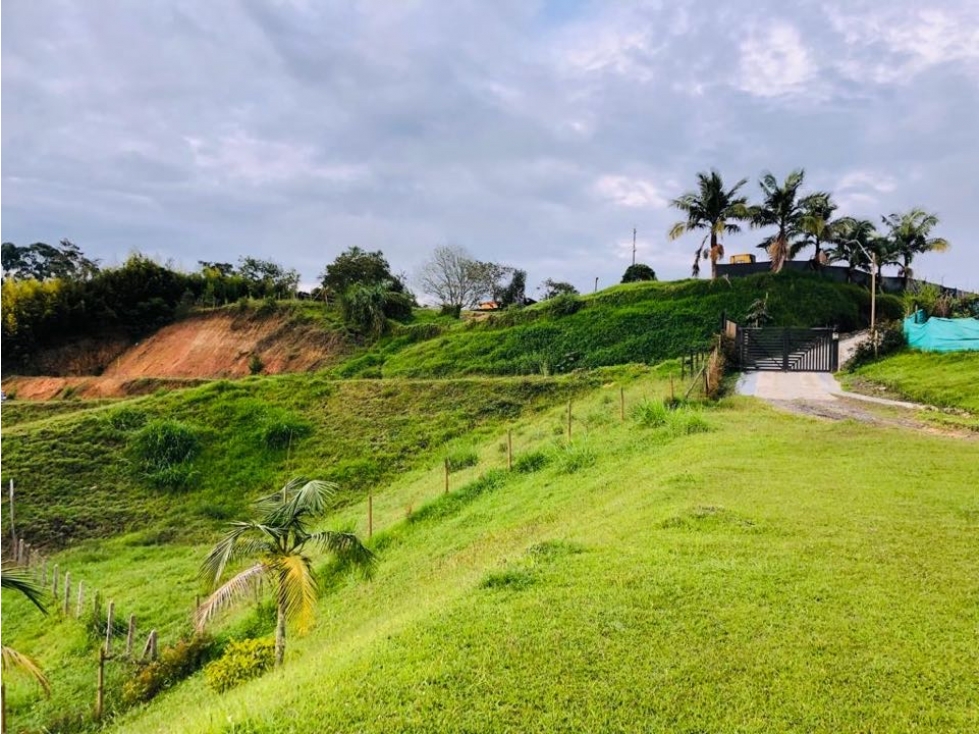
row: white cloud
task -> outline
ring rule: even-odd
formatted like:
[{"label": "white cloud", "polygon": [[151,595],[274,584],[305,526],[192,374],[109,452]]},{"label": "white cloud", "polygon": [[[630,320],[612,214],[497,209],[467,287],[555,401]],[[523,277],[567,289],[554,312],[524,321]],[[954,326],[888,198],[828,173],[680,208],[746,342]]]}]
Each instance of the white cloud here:
[{"label": "white cloud", "polygon": [[598,197],[607,200],[620,207],[629,208],[646,208],[661,209],[666,207],[667,200],[652,181],[639,178],[632,178],[627,176],[606,174],[601,176],[594,184],[593,189]]},{"label": "white cloud", "polygon": [[764,32],[752,31],[740,46],[740,60],[736,84],[741,90],[760,97],[777,97],[812,91],[809,84],[816,75],[817,66],[796,28],[786,22],[777,22]]}]

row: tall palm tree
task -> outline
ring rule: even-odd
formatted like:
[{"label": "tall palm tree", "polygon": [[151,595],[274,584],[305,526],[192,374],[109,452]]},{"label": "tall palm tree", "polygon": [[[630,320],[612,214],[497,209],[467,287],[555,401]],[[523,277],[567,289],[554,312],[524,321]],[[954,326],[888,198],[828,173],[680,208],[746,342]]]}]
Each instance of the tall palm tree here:
[{"label": "tall palm tree", "polygon": [[868,268],[872,265],[868,253],[877,255],[878,266],[886,256],[885,243],[871,221],[847,217],[837,219],[833,247],[826,252],[832,262],[847,262],[847,282],[851,282],[853,271],[857,268]]},{"label": "tall palm tree", "polygon": [[945,252],[951,244],[943,238],[930,237],[931,231],[939,222],[938,217],[919,208],[915,208],[904,214],[895,213],[883,218],[883,223],[889,229],[888,236],[892,251],[896,258],[896,263],[900,268],[905,291],[913,274],[910,266],[915,256],[929,252]]},{"label": "tall palm tree", "polygon": [[301,633],[308,628],[314,612],[317,589],[310,558],[304,554],[306,546],[315,546],[336,556],[342,563],[355,565],[369,575],[377,558],[352,532],[312,531],[309,523],[324,515],[337,488],[335,484],[298,478],[287,483],[280,492],[260,500],[257,507],[265,512],[258,520],[231,523],[231,528],[212,550],[202,564],[201,576],[210,586],[219,583],[229,563],[248,558],[257,559],[252,565],[232,577],[213,592],[197,611],[196,624],[199,631],[221,609],[258,590],[263,581],[268,583],[274,595],[277,611],[275,642],[275,664],[280,666],[284,657],[287,619],[296,619]]},{"label": "tall palm tree", "polygon": [[[2,672],[4,680],[0,681],[0,719],[3,733],[7,732],[6,698],[5,679],[8,672],[17,671],[25,673],[36,681],[46,695],[50,695],[50,685],[42,670],[32,658],[6,645],[2,645]],[[42,597],[42,591],[29,576],[19,569],[4,566],[0,571],[0,587],[23,593],[43,614],[47,613]]]},{"label": "tall palm tree", "polygon": [[699,276],[700,260],[709,239],[709,256],[711,263],[711,277],[715,279],[717,261],[725,254],[718,238],[723,233],[737,233],[741,228],[731,220],[747,219],[749,213],[746,196],[738,196],[738,191],[748,180],[743,178],[731,188],[726,190],[719,172],[712,169],[709,174],[701,172],[697,174],[698,190],[685,193],[670,202],[671,206],[686,214],[686,220],[674,224],[668,234],[670,240],[675,240],[687,232],[706,229],[708,233],[701,242],[695,253],[692,269],[693,278]]},{"label": "tall palm tree", "polygon": [[772,272],[780,272],[803,236],[802,223],[806,210],[799,192],[805,176],[804,168],[790,172],[781,186],[771,172],[765,172],[759,182],[763,196],[762,203],[751,208],[751,225],[756,228],[771,226],[777,227],[776,233],[766,238],[758,247],[766,250],[770,256]]},{"label": "tall palm tree", "polygon": [[832,243],[838,231],[838,220],[831,219],[839,206],[832,200],[831,194],[827,192],[816,192],[803,198],[802,203],[803,213],[799,223],[801,239],[791,245],[789,249],[789,259],[794,259],[802,249],[811,245],[815,248],[813,260],[817,267],[821,264],[822,245],[826,243]]}]

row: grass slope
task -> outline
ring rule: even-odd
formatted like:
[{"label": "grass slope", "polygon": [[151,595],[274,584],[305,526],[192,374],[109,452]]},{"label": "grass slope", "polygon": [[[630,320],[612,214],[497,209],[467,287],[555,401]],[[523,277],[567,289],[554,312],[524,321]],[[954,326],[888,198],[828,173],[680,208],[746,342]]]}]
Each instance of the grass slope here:
[{"label": "grass slope", "polygon": [[943,353],[906,351],[857,369],[856,375],[884,386],[910,400],[938,406],[956,408],[979,414],[979,352],[963,352]]},{"label": "grass slope", "polygon": [[[338,376],[431,377],[477,374],[487,375],[546,374],[625,363],[655,363],[709,345],[711,336],[717,332],[722,312],[735,319],[743,319],[754,300],[767,298],[773,324],[791,326],[837,326],[845,331],[863,326],[869,313],[869,294],[860,288],[832,283],[813,275],[782,273],[777,276],[765,274],[727,281],[691,280],[665,283],[639,283],[617,286],[577,299],[545,302],[527,309],[496,314],[483,321],[449,327],[427,324],[397,330],[393,336],[335,369]],[[877,299],[881,317],[898,318],[903,313],[899,300],[889,296]]]},{"label": "grass slope", "polygon": [[[19,522],[31,543],[59,546],[77,538],[106,537],[137,528],[151,535],[162,529],[171,534],[207,531],[218,522],[239,516],[252,496],[278,488],[291,475],[309,475],[338,482],[343,488],[339,502],[347,501],[425,459],[446,442],[477,427],[494,425],[573,394],[587,382],[587,378],[547,381],[541,379],[437,381],[334,381],[321,376],[292,375],[216,382],[203,387],[116,403],[3,427],[3,482],[16,481]],[[135,448],[141,429],[152,421],[164,419],[181,423],[198,436],[198,453],[183,467],[188,477],[186,486],[156,486]]]},{"label": "grass slope", "polygon": [[[306,638],[291,638],[286,668],[220,696],[208,690],[199,674],[148,706],[120,714],[109,730],[121,732],[219,732],[558,731],[971,731],[979,727],[979,660],[974,637],[979,620],[979,585],[974,572],[979,501],[974,489],[977,443],[853,423],[830,423],[776,412],[747,399],[732,399],[694,420],[656,428],[656,411],[641,411],[650,427],[618,420],[618,391],[612,382],[575,403],[575,441],[566,445],[561,408],[514,423],[519,470],[506,473],[498,437],[473,443],[479,463],[457,475],[452,496],[442,497],[439,465],[433,462],[407,473],[378,498],[375,545],[384,558],[374,582],[338,579],[319,602],[319,626]],[[126,609],[139,605],[149,624],[176,630],[187,617],[185,604],[204,546],[145,547],[124,538],[64,555],[64,564],[103,578]],[[90,690],[66,668],[53,676],[59,702],[45,703],[20,683],[7,692],[18,726],[38,726],[61,707],[87,705]],[[73,621],[45,626],[13,604],[4,637],[45,661],[58,660]],[[648,378],[625,387],[629,406],[665,393],[664,381]],[[878,472],[866,464],[885,445],[888,455],[915,457]],[[364,529],[364,507],[341,509],[336,522]],[[246,627],[240,615],[230,622],[239,635]],[[252,624],[252,635],[270,631]]]}]

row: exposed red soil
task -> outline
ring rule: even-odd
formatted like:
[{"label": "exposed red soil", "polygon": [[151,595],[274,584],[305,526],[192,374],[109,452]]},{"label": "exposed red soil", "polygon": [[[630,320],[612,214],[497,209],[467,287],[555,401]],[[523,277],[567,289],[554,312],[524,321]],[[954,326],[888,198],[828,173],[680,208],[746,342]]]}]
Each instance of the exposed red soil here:
[{"label": "exposed red soil", "polygon": [[[222,312],[197,315],[166,327],[144,340],[126,349],[109,362],[102,375],[79,375],[64,377],[11,377],[3,380],[3,389],[19,399],[43,400],[63,396],[66,389],[73,395],[86,398],[118,397],[152,392],[160,387],[188,386],[207,379],[240,377],[250,374],[250,361],[254,355],[262,361],[264,375],[315,370],[337,362],[346,350],[343,336],[312,324],[291,322],[287,316],[277,315],[261,318],[253,314],[234,314]],[[61,367],[54,374],[65,374],[76,370]]]}]

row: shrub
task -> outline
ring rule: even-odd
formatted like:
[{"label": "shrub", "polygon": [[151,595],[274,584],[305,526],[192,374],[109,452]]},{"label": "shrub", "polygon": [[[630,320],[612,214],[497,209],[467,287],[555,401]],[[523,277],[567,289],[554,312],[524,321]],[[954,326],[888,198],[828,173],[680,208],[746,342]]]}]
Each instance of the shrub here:
[{"label": "shrub", "polygon": [[248,365],[250,374],[255,375],[261,373],[265,367],[264,363],[258,354],[252,354],[249,360]]},{"label": "shrub", "polygon": [[461,314],[461,305],[447,304],[440,305],[439,314],[441,316],[447,316],[458,319]]},{"label": "shrub", "polygon": [[459,471],[464,468],[471,467],[477,465],[479,460],[478,455],[475,450],[470,447],[455,449],[447,453],[446,460],[448,463],[448,467],[451,472]]},{"label": "shrub", "polygon": [[575,295],[568,293],[563,293],[547,300],[539,308],[547,317],[556,318],[572,315],[581,309],[583,305],[582,301]]},{"label": "shrub", "polygon": [[261,429],[261,441],[269,448],[275,450],[281,450],[286,448],[312,433],[312,426],[304,420],[291,414],[284,413],[268,420]]},{"label": "shrub", "polygon": [[209,664],[204,671],[205,680],[212,689],[220,693],[262,675],[274,665],[274,640],[269,638],[238,640],[229,644],[221,658]]},{"label": "shrub", "polygon": [[133,438],[130,447],[131,456],[144,467],[143,475],[154,485],[167,488],[178,488],[186,486],[196,474],[188,464],[199,450],[199,440],[197,430],[185,424],[170,420],[156,420],[144,426]]},{"label": "shrub", "polygon": [[122,693],[124,702],[129,705],[150,700],[161,692],[173,686],[191,675],[208,662],[215,650],[214,641],[207,635],[196,635],[188,639],[182,639],[173,646],[165,648],[162,652],[159,659],[142,666],[137,673],[124,684]]},{"label": "shrub", "polygon": [[631,413],[633,420],[641,426],[653,428],[667,425],[670,417],[670,410],[662,401],[654,401],[646,399],[632,407]]},{"label": "shrub", "polygon": [[536,450],[518,456],[514,461],[513,466],[513,470],[519,473],[533,473],[543,469],[550,463],[552,459],[551,455],[542,450]]},{"label": "shrub", "polygon": [[899,321],[882,323],[878,326],[876,335],[877,347],[876,352],[874,346],[874,339],[870,336],[858,345],[851,357],[844,366],[846,370],[851,372],[862,366],[873,362],[877,359],[894,353],[904,348],[907,343],[903,330],[903,324]]}]

